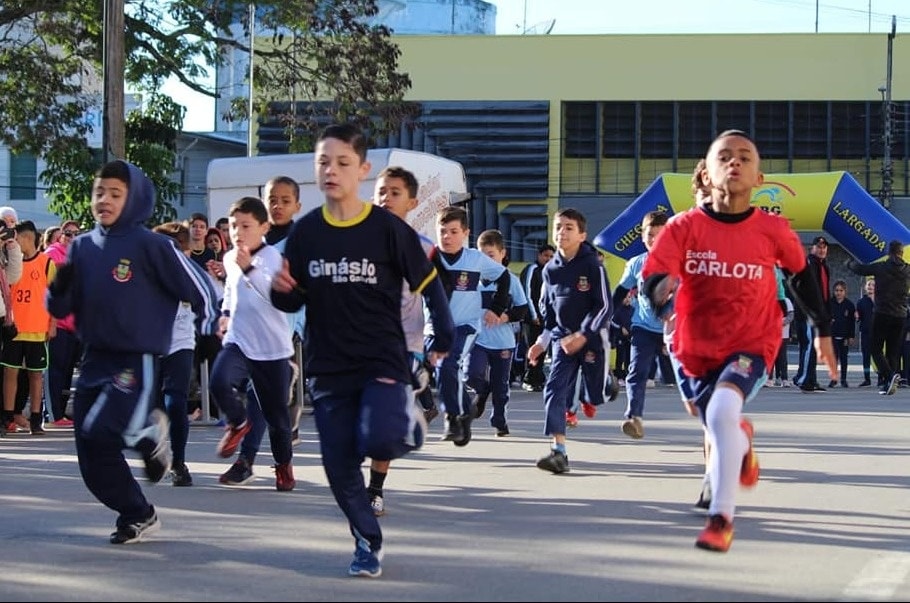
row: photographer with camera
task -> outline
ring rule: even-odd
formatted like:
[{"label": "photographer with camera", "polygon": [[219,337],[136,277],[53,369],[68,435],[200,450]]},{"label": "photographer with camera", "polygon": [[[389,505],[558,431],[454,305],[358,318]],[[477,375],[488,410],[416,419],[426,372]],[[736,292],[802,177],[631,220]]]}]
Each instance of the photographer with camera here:
[{"label": "photographer with camera", "polygon": [[[23,254],[16,238],[15,226],[18,220],[17,213],[11,206],[0,207],[0,322],[2,322],[2,341],[6,342],[8,334],[10,341],[15,335],[15,327],[11,313],[11,285],[17,283],[21,279]],[[18,426],[12,415],[3,414],[0,418],[0,435],[4,435],[9,430],[14,432],[27,427],[27,423]],[[24,417],[20,414],[21,419],[24,423]]]}]

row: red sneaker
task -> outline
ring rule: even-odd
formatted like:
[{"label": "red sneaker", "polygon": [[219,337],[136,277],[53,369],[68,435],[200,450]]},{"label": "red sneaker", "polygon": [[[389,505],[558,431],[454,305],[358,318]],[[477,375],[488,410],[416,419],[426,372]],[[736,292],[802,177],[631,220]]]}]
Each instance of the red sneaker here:
[{"label": "red sneaker", "polygon": [[707,520],[706,525],[696,541],[695,546],[701,549],[718,552],[727,552],[731,546],[734,532],[732,523],[724,516],[720,514],[710,516]]},{"label": "red sneaker", "polygon": [[582,410],[585,416],[592,419],[595,417],[597,410],[596,406],[587,402],[583,401],[581,403]]},{"label": "red sneaker", "polygon": [[237,427],[229,425],[225,425],[225,432],[222,438],[216,447],[216,454],[221,457],[228,458],[232,456],[240,444],[243,438],[251,429],[251,423],[246,420]]},{"label": "red sneaker", "polygon": [[574,428],[578,426],[578,422],[577,413],[569,411],[566,411],[566,427]]},{"label": "red sneaker", "polygon": [[293,474],[291,462],[290,461],[286,463],[275,465],[274,468],[276,476],[276,490],[281,491],[289,491],[293,490],[296,484]]},{"label": "red sneaker", "polygon": [[52,426],[60,428],[73,428],[73,421],[67,418],[63,417],[52,422]]},{"label": "red sneaker", "polygon": [[759,479],[760,469],[759,462],[752,445],[754,433],[754,427],[751,421],[743,416],[740,422],[740,427],[745,433],[748,439],[749,447],[743,458],[740,476],[740,484],[745,487],[754,487],[757,483]]}]

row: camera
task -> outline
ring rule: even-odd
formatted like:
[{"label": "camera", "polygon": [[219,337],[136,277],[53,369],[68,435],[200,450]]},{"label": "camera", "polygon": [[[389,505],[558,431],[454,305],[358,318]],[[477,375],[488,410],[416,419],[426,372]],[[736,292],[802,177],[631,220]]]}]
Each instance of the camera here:
[{"label": "camera", "polygon": [[0,242],[5,242],[15,238],[16,234],[16,229],[8,226],[4,223],[0,223]]}]

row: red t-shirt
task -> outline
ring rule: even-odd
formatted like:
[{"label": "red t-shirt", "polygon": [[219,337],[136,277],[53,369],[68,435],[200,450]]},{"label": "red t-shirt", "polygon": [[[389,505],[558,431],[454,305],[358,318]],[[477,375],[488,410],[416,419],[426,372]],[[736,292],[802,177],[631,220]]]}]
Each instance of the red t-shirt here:
[{"label": "red t-shirt", "polygon": [[798,237],[784,218],[758,210],[739,223],[723,223],[698,208],[673,217],[658,235],[646,261],[642,274],[667,273],[681,279],[675,298],[676,327],[673,336],[673,350],[688,375],[701,377],[718,368],[733,353],[746,352],[763,356],[767,368],[772,367],[781,343],[781,312],[777,299],[777,282],[774,267],[779,266],[794,274],[806,267],[806,256]]}]

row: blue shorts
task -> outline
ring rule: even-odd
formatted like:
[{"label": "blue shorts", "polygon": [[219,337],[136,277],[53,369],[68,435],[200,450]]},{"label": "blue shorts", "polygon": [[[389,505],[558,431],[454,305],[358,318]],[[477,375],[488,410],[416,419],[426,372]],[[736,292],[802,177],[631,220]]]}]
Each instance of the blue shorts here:
[{"label": "blue shorts", "polygon": [[691,395],[700,410],[700,418],[704,424],[709,401],[718,383],[728,383],[734,385],[744,393],[744,403],[754,398],[767,380],[768,372],[762,355],[747,353],[734,353],[729,356],[719,369],[701,377],[692,377],[684,376],[681,370],[677,370],[677,379],[683,378],[686,383],[678,382],[682,396]]}]

